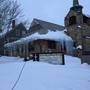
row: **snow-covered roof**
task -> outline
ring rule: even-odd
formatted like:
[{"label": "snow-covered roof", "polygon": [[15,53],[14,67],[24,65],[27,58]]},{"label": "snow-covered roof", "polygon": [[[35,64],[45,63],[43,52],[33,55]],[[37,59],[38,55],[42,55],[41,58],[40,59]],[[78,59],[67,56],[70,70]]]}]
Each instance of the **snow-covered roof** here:
[{"label": "snow-covered roof", "polygon": [[75,48],[79,49],[82,49],[82,45],[79,45]]},{"label": "snow-covered roof", "polygon": [[79,25],[76,27],[80,28],[83,27]]},{"label": "snow-covered roof", "polygon": [[90,36],[86,36],[87,39],[90,39]]},{"label": "snow-covered roof", "polygon": [[67,32],[67,29],[64,29],[64,32]]},{"label": "snow-covered roof", "polygon": [[71,37],[70,37],[63,32],[65,31],[57,31],[59,30],[55,31],[48,30],[48,33],[46,34],[40,34],[37,32],[24,38],[22,38],[19,40],[15,41],[11,43],[8,43],[4,45],[6,47],[11,46],[17,44],[18,45],[19,44],[23,44],[34,41],[35,40],[41,39],[48,40],[61,41],[59,42],[68,41],[72,41]]},{"label": "snow-covered roof", "polygon": [[1,37],[7,33],[7,31],[5,30],[0,33],[0,37]]}]

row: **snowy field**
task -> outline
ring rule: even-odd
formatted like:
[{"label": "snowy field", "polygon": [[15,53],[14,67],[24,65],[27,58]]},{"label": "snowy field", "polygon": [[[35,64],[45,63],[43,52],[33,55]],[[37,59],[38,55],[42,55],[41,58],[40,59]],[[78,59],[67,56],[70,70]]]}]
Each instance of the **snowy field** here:
[{"label": "snowy field", "polygon": [[[86,64],[82,64],[80,63],[80,59],[73,57],[69,56],[65,56],[65,61],[66,65],[54,65],[46,63],[40,62],[36,62],[30,61],[26,62],[26,63],[22,61],[24,59],[20,59],[18,56],[17,58],[13,57],[7,57],[4,56],[0,57],[0,90],[90,90],[90,66]],[[22,69],[23,65],[25,65],[22,72],[21,76],[18,82],[14,88],[15,89],[12,89],[16,82]]]}]

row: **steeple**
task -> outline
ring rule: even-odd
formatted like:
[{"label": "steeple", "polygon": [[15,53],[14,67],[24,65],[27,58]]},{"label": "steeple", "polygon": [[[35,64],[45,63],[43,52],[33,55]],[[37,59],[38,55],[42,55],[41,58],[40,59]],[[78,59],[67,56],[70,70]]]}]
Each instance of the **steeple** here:
[{"label": "steeple", "polygon": [[79,4],[78,0],[73,0],[73,8],[75,6],[79,6]]},{"label": "steeple", "polygon": [[77,11],[78,12],[82,12],[82,8],[83,8],[80,4],[79,6],[79,1],[77,0],[73,0],[73,7],[72,5],[71,10]]}]

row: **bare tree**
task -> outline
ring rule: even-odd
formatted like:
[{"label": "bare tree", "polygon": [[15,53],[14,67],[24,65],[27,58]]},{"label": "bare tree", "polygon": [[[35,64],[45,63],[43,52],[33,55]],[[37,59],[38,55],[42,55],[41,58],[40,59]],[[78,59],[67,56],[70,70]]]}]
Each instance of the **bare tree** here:
[{"label": "bare tree", "polygon": [[12,20],[22,16],[22,9],[21,11],[20,6],[16,0],[0,0],[0,30],[2,27],[2,30],[8,29],[6,30],[10,29],[10,27]]}]

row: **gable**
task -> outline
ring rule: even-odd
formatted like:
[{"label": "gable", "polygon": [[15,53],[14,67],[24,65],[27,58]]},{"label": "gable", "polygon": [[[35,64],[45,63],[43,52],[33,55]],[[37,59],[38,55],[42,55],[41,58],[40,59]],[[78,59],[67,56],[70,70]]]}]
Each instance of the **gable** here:
[{"label": "gable", "polygon": [[65,27],[63,26],[52,23],[44,21],[38,19],[34,19],[32,22],[28,32],[30,33],[34,32],[32,33],[36,32],[45,33],[49,30],[56,31],[57,30],[61,31],[65,29]]},{"label": "gable", "polygon": [[31,24],[30,27],[32,27],[38,25],[40,23],[35,19],[34,19]]},{"label": "gable", "polygon": [[77,13],[75,11],[71,10],[70,10],[66,16],[65,19],[69,19],[69,17],[73,16],[77,16]]}]

